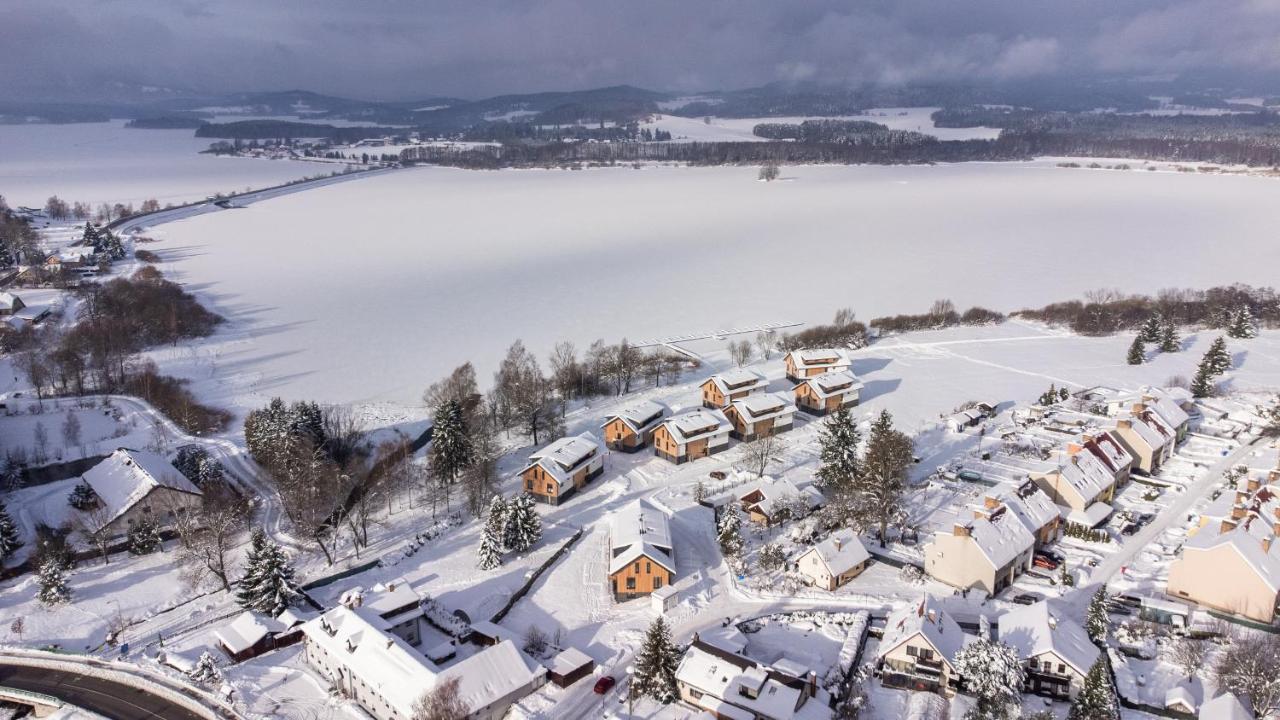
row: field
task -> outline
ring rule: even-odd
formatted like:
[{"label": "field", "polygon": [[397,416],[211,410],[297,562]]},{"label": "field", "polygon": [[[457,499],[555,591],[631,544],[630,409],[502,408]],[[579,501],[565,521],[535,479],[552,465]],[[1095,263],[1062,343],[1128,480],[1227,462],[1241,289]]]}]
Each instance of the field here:
[{"label": "field", "polygon": [[754,168],[671,168],[477,172],[419,167],[159,226],[152,231],[165,273],[187,284],[231,321],[213,340],[160,357],[168,369],[195,379],[202,394],[234,408],[253,407],[272,395],[362,404],[415,405],[423,387],[462,361],[474,361],[482,379],[488,378],[510,343],[519,337],[541,358],[557,340],[572,340],[583,350],[594,338],[639,340],[777,321],[826,322],[837,307],[852,307],[862,320],[881,314],[924,311],[936,297],[1007,310],[1075,297],[1098,286],[1149,292],[1165,287],[1238,282],[1272,284],[1280,249],[1262,229],[1274,223],[1273,184],[1267,179],[1153,172],[1059,169],[1051,162],[925,167],[795,167],[774,184],[756,182]]}]

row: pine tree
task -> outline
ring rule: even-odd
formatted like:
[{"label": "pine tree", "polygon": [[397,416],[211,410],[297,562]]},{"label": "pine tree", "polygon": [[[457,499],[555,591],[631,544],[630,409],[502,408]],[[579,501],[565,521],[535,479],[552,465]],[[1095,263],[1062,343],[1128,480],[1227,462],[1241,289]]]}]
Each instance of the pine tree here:
[{"label": "pine tree", "polygon": [[39,601],[46,606],[50,606],[71,601],[71,592],[66,582],[65,569],[57,559],[52,557],[45,560],[40,566],[37,578],[39,589],[37,595]]},{"label": "pine tree", "polygon": [[717,540],[724,556],[728,558],[737,557],[742,551],[743,543],[740,532],[741,520],[737,504],[731,501],[726,507],[723,513],[718,526]]},{"label": "pine tree", "polygon": [[481,541],[477,551],[477,567],[482,570],[494,570],[502,564],[502,539],[499,531],[492,524],[487,521],[482,531]]},{"label": "pine tree", "polygon": [[1082,689],[1072,703],[1067,720],[1119,720],[1120,716],[1118,701],[1112,677],[1107,653],[1103,652],[1085,677]]},{"label": "pine tree", "polygon": [[1050,388],[1038,398],[1038,404],[1042,406],[1047,406],[1055,404],[1059,401],[1057,387],[1051,383]]},{"label": "pine tree", "polygon": [[1256,337],[1257,333],[1257,328],[1250,310],[1247,305],[1241,305],[1233,314],[1226,330],[1227,336],[1240,339],[1247,339]]},{"label": "pine tree", "polygon": [[472,443],[462,408],[458,401],[451,399],[440,406],[434,414],[432,434],[431,463],[433,474],[443,482],[451,484],[457,477],[459,473],[471,463],[473,455]]},{"label": "pine tree", "polygon": [[243,573],[235,592],[236,601],[241,607],[252,610],[257,603],[257,594],[261,579],[268,541],[264,531],[259,528],[252,532],[250,540],[250,547],[246,554],[244,562]]},{"label": "pine tree", "polygon": [[1181,348],[1181,340],[1176,326],[1172,320],[1168,318],[1163,318],[1160,330],[1158,349],[1162,352],[1167,353],[1178,352]]},{"label": "pine tree", "polygon": [[1209,363],[1210,371],[1215,375],[1219,375],[1226,372],[1231,369],[1231,357],[1223,337],[1218,337],[1214,341],[1204,357]]},{"label": "pine tree", "polygon": [[676,672],[680,662],[680,654],[672,640],[670,631],[663,616],[658,616],[649,627],[640,650],[636,657],[635,670],[630,691],[634,697],[649,697],[661,703],[667,704],[675,701],[678,696]]},{"label": "pine tree", "polygon": [[1091,640],[1096,644],[1101,645],[1105,642],[1109,626],[1109,617],[1107,609],[1108,596],[1105,586],[1099,588],[1092,597],[1086,613],[1085,628]]},{"label": "pine tree", "polygon": [[221,682],[223,676],[214,658],[207,650],[199,658],[196,663],[187,674],[190,679],[195,682],[207,685],[211,685]]},{"label": "pine tree", "polygon": [[68,502],[74,509],[85,511],[92,509],[97,506],[98,500],[96,493],[88,483],[82,481],[73,487],[72,491],[68,497]]},{"label": "pine tree", "polygon": [[819,435],[820,449],[820,465],[816,473],[818,484],[823,487],[837,488],[846,487],[860,474],[860,464],[857,452],[861,441],[861,434],[857,427],[852,414],[847,408],[842,408],[824,421]]},{"label": "pine tree", "polygon": [[16,524],[8,513],[7,509],[3,502],[0,502],[0,566],[19,549],[24,545],[18,534]]},{"label": "pine tree", "polygon": [[1147,318],[1141,326],[1138,332],[1138,338],[1144,343],[1156,344],[1160,342],[1162,333],[1161,317],[1157,314],[1153,314]]},{"label": "pine tree", "polygon": [[1191,388],[1192,393],[1195,398],[1207,398],[1214,394],[1216,386],[1214,382],[1214,374],[1211,370],[1208,363],[1202,360],[1191,383]]},{"label": "pine tree", "polygon": [[1019,703],[1025,676],[1023,667],[1015,649],[1005,643],[982,638],[963,646],[956,657],[956,669],[966,687],[975,697],[978,703],[966,717],[970,720],[988,720],[1008,717],[1010,704]]},{"label": "pine tree", "polygon": [[535,545],[541,538],[542,530],[540,517],[535,509],[533,499],[526,493],[521,493],[514,498],[508,507],[504,527],[504,543],[509,550],[516,552],[525,552]]},{"label": "pine tree", "polygon": [[1129,348],[1127,356],[1127,363],[1130,365],[1142,365],[1145,361],[1145,344],[1141,335],[1135,337]]},{"label": "pine tree", "polygon": [[244,572],[236,592],[237,602],[246,609],[276,617],[295,602],[299,594],[294,576],[295,572],[288,556],[282,548],[266,539],[265,533],[260,528],[252,534],[250,549],[246,556]]},{"label": "pine tree", "polygon": [[486,526],[492,529],[499,543],[497,547],[500,553],[508,548],[506,542],[507,536],[507,519],[510,509],[507,502],[503,499],[501,495],[495,494],[491,499],[487,514]]},{"label": "pine tree", "polygon": [[159,529],[155,522],[146,517],[130,525],[127,534],[127,539],[129,552],[134,555],[145,555],[160,549],[162,541]]}]

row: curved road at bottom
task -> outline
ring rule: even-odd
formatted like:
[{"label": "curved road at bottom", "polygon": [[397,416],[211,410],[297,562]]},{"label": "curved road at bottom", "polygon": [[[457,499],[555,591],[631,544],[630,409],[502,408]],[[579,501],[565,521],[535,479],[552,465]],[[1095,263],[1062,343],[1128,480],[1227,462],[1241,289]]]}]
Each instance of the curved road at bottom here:
[{"label": "curved road at bottom", "polygon": [[101,715],[112,720],[205,720],[204,716],[193,713],[184,707],[131,686],[96,677],[46,668],[11,665],[0,662],[0,684],[19,689],[51,695],[69,704]]}]

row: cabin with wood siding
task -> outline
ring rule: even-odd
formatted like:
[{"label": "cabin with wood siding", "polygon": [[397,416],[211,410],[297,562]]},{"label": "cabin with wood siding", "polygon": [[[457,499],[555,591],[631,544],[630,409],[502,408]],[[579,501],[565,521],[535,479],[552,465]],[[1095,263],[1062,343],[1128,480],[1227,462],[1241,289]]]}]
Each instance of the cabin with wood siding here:
[{"label": "cabin with wood siding", "polygon": [[670,585],[676,574],[674,547],[667,515],[648,500],[638,499],[615,511],[611,519],[609,545],[609,578],[611,590],[616,600],[620,602],[647,595],[653,591]]},{"label": "cabin with wood siding", "polygon": [[786,370],[786,377],[794,382],[799,382],[807,378],[830,372],[841,372],[849,370],[851,362],[846,353],[842,350],[832,348],[798,349],[787,353],[783,360]]},{"label": "cabin with wood siding", "polygon": [[523,488],[536,500],[555,505],[577,492],[603,472],[604,447],[594,435],[588,432],[580,435],[562,438],[531,454],[527,464],[519,473]]},{"label": "cabin with wood siding", "polygon": [[755,371],[740,368],[711,376],[701,386],[703,406],[712,409],[725,409],[735,400],[744,398],[767,389],[768,381],[763,375]]},{"label": "cabin with wood siding", "polygon": [[795,403],[798,409],[813,415],[822,416],[844,409],[856,406],[860,401],[860,391],[864,385],[848,370],[824,373],[804,379],[794,389]]},{"label": "cabin with wood siding", "polygon": [[652,440],[654,430],[670,413],[670,409],[662,403],[646,400],[628,406],[607,416],[602,428],[605,441],[608,448],[625,452],[636,452],[647,446]]},{"label": "cabin with wood siding", "polygon": [[728,449],[730,432],[733,428],[722,411],[699,408],[667,418],[653,432],[653,442],[656,455],[676,464],[711,456]]}]

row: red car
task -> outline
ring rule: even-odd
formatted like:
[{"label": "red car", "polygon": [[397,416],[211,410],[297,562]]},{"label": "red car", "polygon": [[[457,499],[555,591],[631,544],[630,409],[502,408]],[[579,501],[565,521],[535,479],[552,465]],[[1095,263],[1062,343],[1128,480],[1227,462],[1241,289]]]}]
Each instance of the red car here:
[{"label": "red car", "polygon": [[1043,555],[1036,555],[1033,560],[1034,566],[1049,570],[1056,570],[1059,564],[1059,563],[1048,557]]},{"label": "red car", "polygon": [[597,680],[594,686],[594,693],[602,695],[606,693],[616,685],[616,680],[611,676],[603,676]]}]

